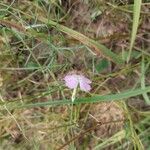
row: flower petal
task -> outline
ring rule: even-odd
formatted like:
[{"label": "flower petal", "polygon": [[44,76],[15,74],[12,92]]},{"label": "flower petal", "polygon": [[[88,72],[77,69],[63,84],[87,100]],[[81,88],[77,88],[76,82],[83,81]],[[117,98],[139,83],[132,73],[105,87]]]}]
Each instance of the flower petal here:
[{"label": "flower petal", "polygon": [[79,83],[77,75],[67,75],[66,77],[65,75],[64,81],[65,79],[65,83],[68,88],[73,89],[77,88],[77,87]]},{"label": "flower petal", "polygon": [[80,82],[80,89],[83,91],[87,92],[91,90],[91,86],[86,82],[85,83],[83,79],[83,82],[81,79]]},{"label": "flower petal", "polygon": [[82,75],[81,74],[79,78],[81,78],[79,79],[86,83],[91,84],[92,83],[91,80],[90,80]]}]

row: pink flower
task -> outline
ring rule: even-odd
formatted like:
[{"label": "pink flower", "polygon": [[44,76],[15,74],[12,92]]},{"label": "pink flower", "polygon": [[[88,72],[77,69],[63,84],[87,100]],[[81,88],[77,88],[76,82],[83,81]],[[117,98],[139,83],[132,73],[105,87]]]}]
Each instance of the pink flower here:
[{"label": "pink flower", "polygon": [[65,80],[65,84],[68,88],[73,89],[77,88],[78,84],[79,85],[81,90],[87,92],[91,90],[91,85],[90,87],[91,81],[90,80],[82,75],[73,74],[71,75],[66,75],[64,79]]}]

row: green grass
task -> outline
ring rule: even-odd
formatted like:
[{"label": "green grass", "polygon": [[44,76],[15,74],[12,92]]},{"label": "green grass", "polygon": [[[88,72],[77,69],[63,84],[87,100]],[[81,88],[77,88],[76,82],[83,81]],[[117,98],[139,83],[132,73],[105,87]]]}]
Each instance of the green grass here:
[{"label": "green grass", "polygon": [[[150,131],[149,124],[150,118],[149,101],[150,89],[150,79],[149,75],[150,71],[150,60],[148,34],[149,13],[147,10],[150,2],[138,0],[133,3],[129,1],[115,1],[111,0],[107,2],[103,0],[100,2],[96,0],[91,2],[87,0],[81,2],[54,0],[47,1],[41,0],[35,0],[33,1],[26,1],[0,2],[0,149],[21,149],[25,150],[30,149],[41,150],[54,149],[88,149],[90,145],[95,150],[113,147],[113,149],[129,149],[148,150],[150,142]],[[63,80],[64,76],[72,71],[77,71],[92,80],[92,90],[88,93],[83,92],[78,89],[74,103],[71,102],[72,91],[66,87]],[[104,129],[109,129],[105,132],[106,136],[102,137]],[[113,134],[107,133],[114,130]],[[100,135],[96,134],[99,130]],[[125,61],[130,62],[126,64]]]},{"label": "green grass", "polygon": [[133,15],[133,22],[132,26],[131,39],[129,50],[129,54],[127,60],[127,62],[129,62],[131,55],[134,44],[136,37],[137,32],[140,20],[140,14],[141,8],[142,0],[134,0]]},{"label": "green grass", "polygon": [[[99,95],[87,97],[80,98],[76,98],[73,103],[73,104],[80,105],[78,104],[90,103],[107,102],[112,101],[125,100],[125,99],[141,95],[145,96],[144,95],[150,92],[150,86],[148,87],[144,87],[143,89],[141,88],[133,90],[131,89],[127,91],[119,93],[120,94],[116,94],[102,95],[104,96]],[[10,103],[5,103],[6,99],[4,102],[4,99],[2,104],[1,102],[1,109],[6,109],[2,107],[5,106],[9,107],[9,109],[24,108],[29,107],[33,108],[31,107],[35,107],[52,106],[63,105],[72,104],[72,103],[71,99],[68,100],[55,100],[48,102],[38,103],[32,104],[34,103],[30,104],[18,104],[18,106],[16,102],[15,106],[16,105],[15,107],[10,106],[12,105],[10,101]]]}]

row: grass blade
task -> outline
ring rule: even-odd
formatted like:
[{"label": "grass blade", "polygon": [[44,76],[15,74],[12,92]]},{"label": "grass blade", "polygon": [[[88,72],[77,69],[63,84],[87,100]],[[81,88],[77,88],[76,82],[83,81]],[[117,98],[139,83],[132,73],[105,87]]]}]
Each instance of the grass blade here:
[{"label": "grass blade", "polygon": [[[143,56],[141,64],[141,88],[144,89],[145,87],[145,71],[146,73],[145,63],[144,56]],[[150,105],[150,100],[147,94],[148,93],[143,93],[143,98],[144,98],[146,103]],[[148,66],[149,68],[149,63]]]},{"label": "grass blade", "polygon": [[[90,97],[79,98],[74,101],[74,104],[92,103],[93,103],[105,101],[106,102],[112,101],[123,100],[128,98],[133,97],[144,94],[145,93],[146,93],[150,92],[150,86],[148,86],[143,89],[139,88],[134,90],[130,90],[120,93],[116,94],[102,95],[104,96],[98,95]],[[43,102],[28,104],[24,104],[20,106],[15,105],[13,108],[10,102],[10,104],[3,104],[9,107],[11,109],[19,108],[30,107],[37,107],[50,106],[65,105],[72,104],[72,101],[70,100],[55,100],[53,101]],[[2,107],[1,109],[3,109]]]},{"label": "grass blade", "polygon": [[109,49],[103,45],[99,43],[92,39],[91,39],[84,35],[80,33],[65,26],[58,24],[58,23],[51,20],[48,20],[44,18],[40,17],[39,16],[39,20],[46,24],[48,25],[46,26],[52,26],[72,37],[84,44],[90,47],[96,55],[105,55],[103,56],[110,60],[119,65],[123,64],[124,63],[121,57],[116,54]]},{"label": "grass blade", "polygon": [[142,0],[134,0],[133,15],[133,22],[132,27],[131,40],[129,49],[129,53],[127,58],[127,62],[129,62],[132,51],[132,47],[133,48],[136,37],[137,32],[139,23],[140,15],[141,8]]}]

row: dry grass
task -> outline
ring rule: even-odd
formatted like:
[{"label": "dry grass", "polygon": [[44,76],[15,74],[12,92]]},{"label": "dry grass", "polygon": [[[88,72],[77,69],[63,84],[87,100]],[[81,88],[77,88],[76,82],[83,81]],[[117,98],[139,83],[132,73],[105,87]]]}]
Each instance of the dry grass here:
[{"label": "dry grass", "polygon": [[[134,89],[138,87],[144,88],[150,84],[149,68],[150,66],[150,53],[149,48],[150,44],[149,37],[150,37],[149,28],[150,21],[149,16],[149,9],[150,3],[147,1],[143,1],[141,9],[141,16],[139,22],[139,27],[134,45],[131,53],[130,62],[119,65],[114,60],[114,55],[126,62],[128,56],[132,26],[133,2],[117,0],[102,1],[74,0],[69,1],[61,0],[35,0],[13,1],[5,0],[0,2],[0,111],[0,150],[13,150],[17,149],[20,150],[34,149],[38,150],[73,149],[131,149],[148,150],[150,142],[149,138],[150,128],[149,124],[150,118],[149,116],[150,112],[149,106],[145,102],[149,96],[149,92],[128,100],[122,99],[118,102],[101,102],[94,104],[62,105],[55,107],[50,105],[27,108],[14,109],[25,104],[35,104],[64,99],[70,99],[72,91],[66,88],[62,79],[69,72],[74,71],[78,71],[89,77],[92,81],[92,91],[87,94],[78,90],[77,97],[88,97],[96,95],[105,95],[111,93],[122,93],[122,91]],[[112,53],[104,53],[103,49],[109,51],[110,49]]]}]

